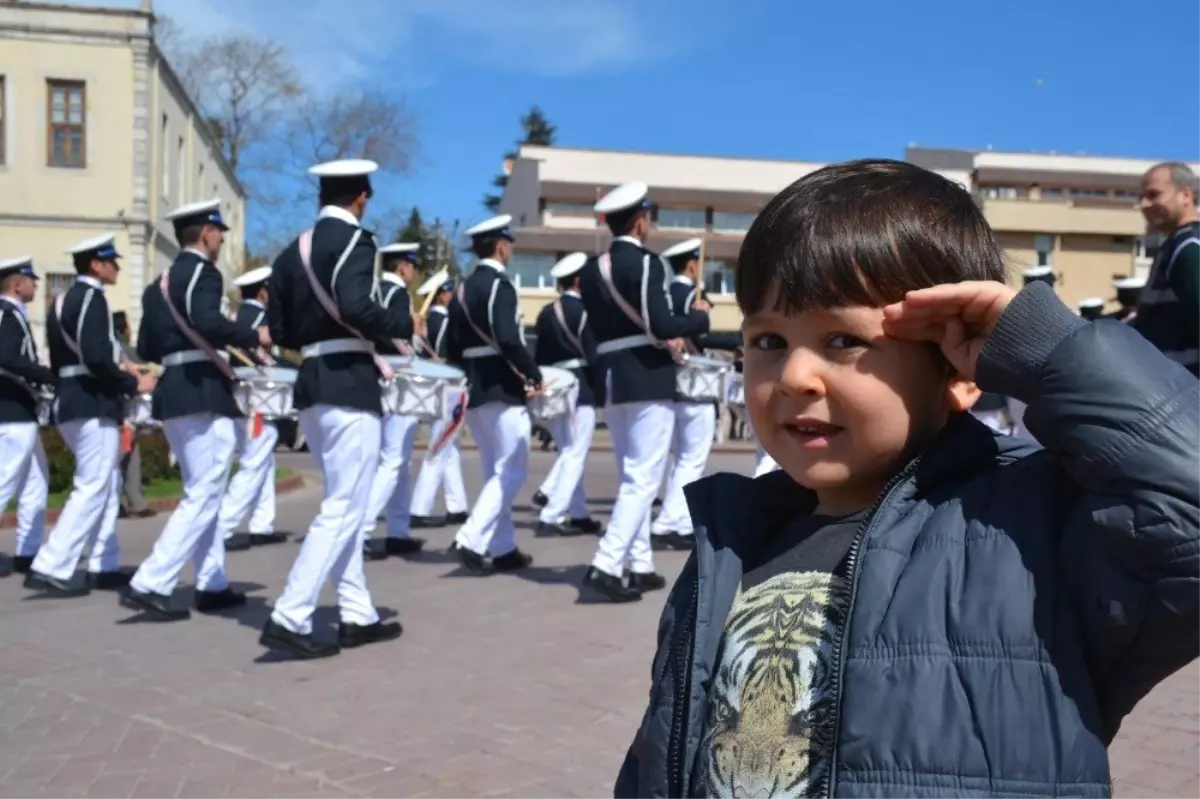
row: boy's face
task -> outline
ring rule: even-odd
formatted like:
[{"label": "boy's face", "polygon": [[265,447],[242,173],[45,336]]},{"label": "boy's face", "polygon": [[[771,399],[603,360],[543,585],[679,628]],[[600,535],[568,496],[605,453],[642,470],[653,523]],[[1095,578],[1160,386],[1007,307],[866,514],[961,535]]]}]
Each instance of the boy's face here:
[{"label": "boy's face", "polygon": [[794,480],[818,494],[822,512],[851,512],[871,505],[908,456],[926,444],[948,420],[947,390],[949,374],[928,344],[894,339],[883,335],[883,310],[873,307],[844,307],[789,315],[772,310],[769,303],[763,311],[747,317],[743,325],[745,341],[744,371],[747,407],[752,424],[764,448]]}]

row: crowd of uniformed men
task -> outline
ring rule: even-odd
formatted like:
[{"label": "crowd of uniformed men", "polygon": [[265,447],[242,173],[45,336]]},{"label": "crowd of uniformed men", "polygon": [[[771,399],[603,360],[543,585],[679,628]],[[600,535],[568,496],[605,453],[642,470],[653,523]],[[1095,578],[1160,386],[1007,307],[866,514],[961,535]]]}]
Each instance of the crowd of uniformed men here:
[{"label": "crowd of uniformed men", "polygon": [[[506,271],[515,239],[507,215],[486,220],[467,231],[476,262],[459,285],[438,275],[421,286],[428,312],[415,312],[410,298],[420,246],[402,243],[381,247],[361,223],[372,193],[373,162],[354,160],[317,165],[320,212],[312,228],[299,235],[273,262],[235,279],[244,299],[233,320],[222,311],[223,281],[216,264],[226,229],[217,200],[186,205],[169,215],[181,250],[172,265],[145,288],[135,354],[122,347],[104,294],[118,275],[120,257],[111,234],[81,242],[70,251],[79,278],[53,302],[47,321],[48,365],[39,357],[24,306],[36,296],[36,273],[30,257],[0,261],[0,507],[20,498],[13,564],[29,590],[62,598],[115,589],[123,606],[163,621],[186,619],[190,611],[173,603],[172,594],[189,560],[195,565],[195,610],[206,613],[242,605],[247,598],[229,587],[225,551],[283,540],[273,529],[276,427],[234,401],[239,379],[229,355],[262,369],[283,368],[282,355],[298,352],[291,399],[302,433],[323,475],[324,497],[260,638],[262,645],[306,658],[400,636],[400,623],[380,621],[365,581],[363,560],[410,554],[424,546],[411,529],[457,524],[452,550],[464,568],[477,575],[524,569],[532,559],[518,547],[511,509],[526,480],[531,428],[529,402],[550,389],[542,369],[571,372],[574,412],[546,421],[559,449],[554,466],[534,495],[540,535],[602,534],[583,586],[614,602],[631,601],[666,584],[653,565],[654,550],[690,548],[692,530],[682,488],[703,474],[717,422],[714,403],[678,395],[676,373],[689,354],[742,348],[740,335],[709,332],[709,303],[699,284],[701,241],[686,240],[658,255],[646,249],[652,208],[645,183],[619,185],[594,206],[614,236],[608,251],[596,257],[573,252],[552,268],[561,295],[538,316],[535,353],[527,349],[516,291]],[[120,570],[116,528],[123,469],[132,449],[129,402],[150,395],[149,415],[160,424],[181,471],[184,492],[145,561],[132,573]],[[465,422],[478,449],[485,482],[469,511],[456,440],[462,416],[448,415],[432,423],[429,450],[410,494],[410,468],[419,421],[384,407],[381,396],[397,362],[387,355],[451,363],[466,380]],[[1194,271],[1199,240],[1194,206],[1189,216],[1162,221],[1169,235],[1145,289],[1128,279],[1116,285],[1127,318],[1139,293],[1146,317],[1174,337],[1181,328],[1166,313],[1192,313],[1191,340],[1155,342],[1196,371],[1195,309],[1182,302],[1172,281]],[[619,467],[620,486],[606,530],[588,515],[583,474],[600,407]],[[39,410],[52,388],[51,418],[76,459],[72,488],[57,522],[45,537],[46,459],[39,438]],[[325,581],[335,583],[341,619],[336,642],[312,635],[312,614]],[[1020,424],[1004,397],[977,412],[1008,412],[1007,426]],[[388,532],[381,543],[368,538],[382,515]],[[435,497],[444,486],[446,515],[434,516]],[[665,476],[665,498],[656,519],[651,511]],[[89,559],[82,581],[75,570],[86,549]],[[233,533],[249,517],[249,541]],[[774,468],[760,449],[757,471]],[[1084,303],[1081,314],[1097,315],[1096,303]],[[1031,269],[1025,280],[1053,278]]]}]

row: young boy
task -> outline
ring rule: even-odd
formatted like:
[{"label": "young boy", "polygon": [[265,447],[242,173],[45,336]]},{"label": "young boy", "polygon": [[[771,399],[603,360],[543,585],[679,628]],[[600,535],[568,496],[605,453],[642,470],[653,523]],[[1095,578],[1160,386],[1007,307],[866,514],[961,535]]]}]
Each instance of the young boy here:
[{"label": "young boy", "polygon": [[[667,601],[660,626],[648,709],[617,780],[615,796],[1106,796],[1111,792],[1106,750],[1122,719],[1157,682],[1199,655],[1198,383],[1125,324],[1079,320],[1044,284],[1008,289],[1000,249],[972,197],[956,184],[911,165],[886,160],[833,165],[802,178],[772,200],[749,229],[738,260],[737,297],[745,316],[745,397],[755,431],[782,470],[756,478],[718,474],[687,487],[698,545]],[[1027,424],[1043,445],[994,433],[967,413],[983,389],[1027,402]]]}]

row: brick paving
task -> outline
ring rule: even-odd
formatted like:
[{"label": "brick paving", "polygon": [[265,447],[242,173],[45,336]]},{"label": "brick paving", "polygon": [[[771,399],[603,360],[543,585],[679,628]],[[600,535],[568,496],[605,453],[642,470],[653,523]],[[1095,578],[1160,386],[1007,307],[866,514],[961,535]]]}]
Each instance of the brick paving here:
[{"label": "brick paving", "polygon": [[[661,593],[635,605],[580,604],[577,584],[594,547],[594,538],[542,540],[522,531],[520,544],[538,559],[528,574],[464,578],[443,554],[453,530],[432,530],[430,552],[413,561],[394,559],[366,565],[373,597],[385,614],[396,613],[406,626],[402,640],[314,662],[281,661],[257,646],[257,635],[293,561],[294,543],[230,554],[231,576],[252,600],[236,612],[167,625],[134,621],[107,592],[76,600],[30,599],[15,575],[0,584],[0,797],[606,796],[642,712]],[[1120,796],[1200,796],[1200,724],[1198,714],[1200,671],[1194,663],[1145,700],[1112,747],[1113,773]],[[134,565],[147,553],[164,518],[120,522],[126,562]],[[279,528],[303,533],[318,500],[313,488],[279,498]],[[595,514],[603,519],[615,484],[611,456],[597,452],[588,465]],[[715,455],[712,468],[749,472],[751,453]],[[551,463],[552,455],[534,452],[524,502]],[[673,579],[684,562],[683,553],[658,556],[659,570]],[[470,493],[478,489],[476,456],[467,452],[463,463]],[[307,455],[284,455],[280,463],[290,468],[311,468]],[[318,625],[333,628],[337,616],[330,606],[318,612]],[[517,515],[527,528],[534,515],[523,505]]]}]

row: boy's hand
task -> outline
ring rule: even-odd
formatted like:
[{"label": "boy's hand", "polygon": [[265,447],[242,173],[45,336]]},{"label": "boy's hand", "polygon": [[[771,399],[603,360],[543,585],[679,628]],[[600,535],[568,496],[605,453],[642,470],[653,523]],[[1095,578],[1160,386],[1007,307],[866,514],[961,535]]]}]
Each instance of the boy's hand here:
[{"label": "boy's hand", "polygon": [[937,343],[948,360],[966,378],[974,381],[977,359],[1000,316],[1017,292],[1003,283],[982,281],[940,285],[907,293],[904,301],[884,307],[884,331],[893,337]]}]

